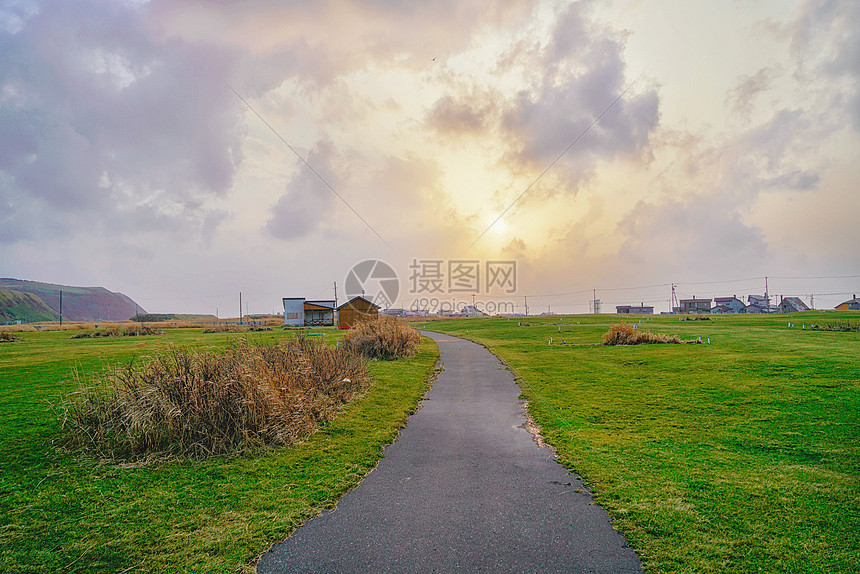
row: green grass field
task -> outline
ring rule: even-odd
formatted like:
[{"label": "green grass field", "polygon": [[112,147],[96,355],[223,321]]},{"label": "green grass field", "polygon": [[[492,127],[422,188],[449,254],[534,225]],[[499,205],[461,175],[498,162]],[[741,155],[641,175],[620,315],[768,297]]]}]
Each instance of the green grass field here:
[{"label": "green grass field", "polygon": [[[73,331],[21,333],[21,340],[0,345],[0,572],[228,572],[250,569],[256,557],[311,516],[330,506],[377,464],[383,445],[390,443],[427,388],[438,354],[434,344],[426,340],[414,359],[369,364],[376,383],[368,393],[349,405],[344,413],[297,447],[277,449],[246,456],[198,461],[175,461],[146,466],[108,465],[60,451],[54,446],[61,432],[51,403],[75,388],[72,373],[100,371],[106,363],[152,354],[170,344],[194,347],[222,347],[237,334],[203,334],[200,329],[170,329],[164,335],[102,339],[71,339]],[[296,335],[282,330],[246,334],[252,342]],[[341,335],[332,330],[317,330],[331,343]]]},{"label": "green grass field", "polygon": [[[428,323],[426,327],[485,343],[515,371],[532,414],[564,464],[582,476],[643,560],[649,572],[860,572],[860,338],[859,333],[814,331],[801,325],[860,319],[858,312],[806,313],[789,316],[733,316],[703,321],[680,322],[678,316],[598,316],[452,320]],[[702,338],[703,344],[611,347],[599,345],[611,322],[640,322],[639,329],[691,339]]]}]

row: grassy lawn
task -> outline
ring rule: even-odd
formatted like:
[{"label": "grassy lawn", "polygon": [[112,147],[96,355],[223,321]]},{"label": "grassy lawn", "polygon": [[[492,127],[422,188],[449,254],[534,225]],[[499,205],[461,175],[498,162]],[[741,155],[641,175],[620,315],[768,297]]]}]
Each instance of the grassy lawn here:
[{"label": "grassy lawn", "polygon": [[[367,394],[350,404],[344,413],[298,446],[267,451],[256,455],[200,461],[174,461],[143,467],[104,464],[59,452],[52,444],[61,433],[50,402],[74,389],[72,372],[100,371],[106,361],[128,361],[131,357],[148,355],[168,345],[222,347],[237,334],[203,334],[200,329],[172,329],[159,336],[72,340],[73,331],[21,333],[22,341],[0,344],[0,495],[0,572],[228,572],[250,568],[255,558],[323,508],[331,507],[377,463],[383,446],[391,442],[426,389],[438,355],[435,345],[427,339],[414,359],[369,364],[375,384]],[[281,330],[245,334],[251,342],[295,335]],[[329,343],[341,335],[332,329],[317,329]]]},{"label": "grassy lawn", "polygon": [[[558,449],[561,461],[586,479],[592,490],[641,557],[649,572],[858,572],[860,562],[860,333],[810,331],[809,324],[860,319],[856,312],[806,313],[793,316],[734,316],[704,321],[680,322],[677,316],[638,317],[590,316],[456,320],[427,323],[428,328],[465,337],[485,344],[512,367],[545,438]],[[640,322],[639,329],[691,339],[703,338],[702,345],[645,345],[618,347],[598,345],[611,322]]]}]

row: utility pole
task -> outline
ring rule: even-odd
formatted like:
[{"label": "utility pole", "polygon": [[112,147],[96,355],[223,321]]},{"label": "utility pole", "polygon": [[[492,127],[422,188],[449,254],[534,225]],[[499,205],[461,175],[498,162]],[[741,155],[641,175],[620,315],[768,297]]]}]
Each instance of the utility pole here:
[{"label": "utility pole", "polygon": [[243,322],[242,307],[242,294],[240,291],[239,296],[239,301],[240,313],[239,322],[240,326]]},{"label": "utility pole", "polygon": [[60,322],[60,326],[62,326],[63,316],[63,292],[61,289],[59,292],[59,308]]},{"label": "utility pole", "polygon": [[766,312],[770,314],[770,300],[768,292],[768,279],[766,275],[765,280],[765,291],[764,295],[767,308]]},{"label": "utility pole", "polygon": [[596,295],[596,289],[594,289],[593,292],[593,310],[594,314],[598,314],[599,310]]},{"label": "utility pole", "polygon": [[333,282],[334,290],[334,307],[337,308],[337,290],[336,281]]},{"label": "utility pole", "polygon": [[677,285],[673,283],[671,285],[672,292],[671,293],[671,305],[670,312],[674,313],[676,307],[680,307],[676,293],[676,289]]},{"label": "utility pole", "polygon": [[527,296],[524,296],[525,314],[527,317],[529,313],[528,309]]}]

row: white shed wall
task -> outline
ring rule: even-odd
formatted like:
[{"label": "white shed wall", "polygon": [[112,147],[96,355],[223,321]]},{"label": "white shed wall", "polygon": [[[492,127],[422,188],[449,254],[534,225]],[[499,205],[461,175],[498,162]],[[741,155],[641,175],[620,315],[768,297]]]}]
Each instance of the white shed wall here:
[{"label": "white shed wall", "polygon": [[284,310],[284,326],[303,326],[305,321],[304,312],[304,298],[283,298]]}]

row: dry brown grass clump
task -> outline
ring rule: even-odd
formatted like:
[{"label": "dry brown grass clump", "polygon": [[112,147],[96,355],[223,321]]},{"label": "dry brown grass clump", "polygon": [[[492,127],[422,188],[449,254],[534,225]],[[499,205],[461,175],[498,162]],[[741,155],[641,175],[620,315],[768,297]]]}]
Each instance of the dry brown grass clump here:
[{"label": "dry brown grass clump", "polygon": [[21,337],[11,332],[5,331],[0,331],[0,342],[11,342],[16,341],[21,339]]},{"label": "dry brown grass clump", "polygon": [[841,332],[860,332],[860,323],[856,324],[851,324],[849,320],[844,322],[840,321],[835,323],[819,324],[813,324],[809,327],[814,330],[834,331]]},{"label": "dry brown grass clump", "polygon": [[248,330],[246,328],[237,324],[230,323],[230,324],[212,326],[210,327],[206,327],[203,329],[203,333],[230,333],[243,332]]},{"label": "dry brown grass clump", "polygon": [[163,335],[163,331],[158,330],[148,325],[132,325],[124,327],[110,327],[100,330],[81,332],[74,335],[70,338],[76,339],[81,338],[119,337],[128,336]]},{"label": "dry brown grass clump", "polygon": [[387,360],[414,356],[417,352],[421,341],[419,333],[408,323],[394,317],[379,317],[363,320],[343,338],[345,346],[366,357]]},{"label": "dry brown grass clump", "polygon": [[639,330],[628,324],[624,323],[620,324],[613,324],[610,329],[604,336],[604,345],[626,345],[647,344],[668,343],[679,344],[683,342],[676,336],[670,336],[661,334],[657,334]]},{"label": "dry brown grass clump", "polygon": [[308,435],[370,384],[364,359],[349,351],[303,340],[289,340],[276,345],[254,344],[241,339],[223,352],[175,348],[150,358],[139,366],[133,364],[108,370],[92,384],[84,385],[59,406],[62,427],[68,432],[68,445],[74,448],[85,448],[110,459],[144,458],[154,455],[173,455],[199,457],[238,452],[262,446],[296,443]]}]

